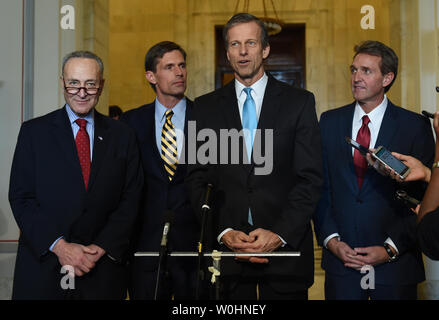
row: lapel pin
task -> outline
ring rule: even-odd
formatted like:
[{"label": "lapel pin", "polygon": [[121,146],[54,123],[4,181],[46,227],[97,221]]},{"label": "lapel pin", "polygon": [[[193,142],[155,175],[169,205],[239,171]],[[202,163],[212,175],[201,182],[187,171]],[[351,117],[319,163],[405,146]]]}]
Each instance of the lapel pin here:
[{"label": "lapel pin", "polygon": [[98,139],[102,141],[103,141],[103,137],[99,136],[98,135]]}]

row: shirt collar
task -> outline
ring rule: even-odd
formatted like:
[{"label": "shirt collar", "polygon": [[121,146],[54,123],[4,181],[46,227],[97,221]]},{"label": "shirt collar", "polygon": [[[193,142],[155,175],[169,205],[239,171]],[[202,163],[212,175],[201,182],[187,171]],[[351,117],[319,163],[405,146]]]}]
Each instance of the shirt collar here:
[{"label": "shirt collar", "polygon": [[387,107],[388,103],[388,99],[386,95],[384,95],[384,98],[380,105],[379,105],[370,112],[367,115],[364,111],[361,107],[357,101],[356,103],[354,115],[354,122],[362,122],[362,119],[365,114],[369,117],[371,123],[373,124],[381,121],[383,117]]},{"label": "shirt collar", "polygon": [[[255,96],[256,97],[263,96],[266,86],[268,82],[268,77],[265,72],[264,72],[263,76],[257,81],[254,84],[249,87],[253,89],[252,91]],[[239,100],[240,97],[242,93],[243,95],[243,89],[247,87],[236,79],[235,80],[235,85],[236,95]]]},{"label": "shirt collar", "polygon": [[84,117],[80,117],[75,113],[74,112],[68,104],[66,104],[66,110],[71,124],[72,124],[78,119],[85,119],[85,120],[92,125],[94,125],[94,108]]},{"label": "shirt collar", "polygon": [[[185,115],[186,107],[186,99],[184,96],[172,109],[176,118],[179,118]],[[156,97],[155,101],[156,113],[158,119],[161,123],[163,121],[165,117],[166,111],[170,110],[169,109],[160,103],[158,99]]]}]

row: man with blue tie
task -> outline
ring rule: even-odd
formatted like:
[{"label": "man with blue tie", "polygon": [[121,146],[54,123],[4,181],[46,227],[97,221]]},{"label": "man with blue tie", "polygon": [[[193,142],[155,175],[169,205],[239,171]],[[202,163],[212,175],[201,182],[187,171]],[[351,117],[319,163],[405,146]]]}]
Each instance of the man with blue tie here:
[{"label": "man with blue tie", "polygon": [[[189,164],[187,182],[194,209],[200,208],[200,201],[203,197],[207,183],[214,183],[214,192],[210,225],[214,246],[221,251],[247,252],[300,251],[301,257],[275,258],[255,257],[223,258],[221,262],[221,299],[308,299],[307,290],[313,284],[314,270],[311,218],[318,201],[322,179],[320,139],[313,93],[295,88],[277,80],[265,72],[263,64],[270,51],[266,27],[258,18],[246,13],[240,13],[233,16],[225,26],[223,34],[228,59],[234,71],[235,80],[220,89],[195,99],[192,119],[196,122],[197,133],[206,129],[213,130],[219,138],[224,131],[241,133],[238,139],[231,138],[222,145],[220,139],[213,143],[217,152],[208,163],[199,158],[195,164]],[[265,172],[259,171],[261,164],[257,159],[261,152],[271,159],[272,167]],[[209,159],[214,154],[214,150],[209,150]],[[239,164],[233,161],[239,157]],[[197,149],[202,151],[200,142]],[[238,149],[239,155],[233,154]]]},{"label": "man with blue tie", "polygon": [[9,198],[13,213],[21,232],[16,260],[12,299],[122,299],[126,298],[128,270],[126,265],[131,234],[136,216],[143,179],[139,154],[134,132],[126,125],[102,115],[94,109],[103,90],[103,63],[99,57],[89,51],[78,51],[67,55],[63,60],[61,82],[66,103],[64,107],[41,117],[24,122],[21,128],[14,156],[11,172]]},{"label": "man with blue tie", "polygon": [[[184,184],[186,174],[185,139],[187,135],[187,123],[192,106],[192,101],[185,97],[187,73],[186,66],[186,53],[178,44],[168,41],[163,41],[151,47],[145,56],[145,76],[157,95],[154,102],[124,113],[122,119],[134,129],[139,143],[145,179],[141,211],[133,247],[133,251],[159,251],[164,226],[167,212],[171,212],[172,217],[168,237],[168,251],[195,251],[200,231],[198,221],[190,205]],[[196,274],[197,268],[195,259],[182,257],[168,259],[167,275],[159,288],[157,299],[193,299],[195,295]],[[137,257],[132,260],[130,298],[152,300],[155,296],[158,260],[150,257]]]},{"label": "man with blue tie", "polygon": [[[395,81],[398,69],[398,58],[392,49],[378,41],[367,41],[355,47],[355,53],[351,68],[351,87],[355,102],[349,105],[322,113],[320,123],[322,138],[325,180],[322,197],[314,218],[316,232],[319,244],[323,246],[322,267],[326,270],[325,289],[325,299],[417,299],[417,283],[424,281],[424,271],[421,253],[416,243],[416,215],[396,200],[395,193],[398,188],[404,189],[413,197],[421,199],[426,184],[420,182],[404,183],[400,186],[390,178],[368,166],[367,160],[356,150],[346,143],[345,137],[351,137],[367,148],[385,147],[390,150],[413,156],[421,160],[425,165],[430,166],[434,156],[434,142],[430,122],[422,116],[393,105],[385,94]],[[369,281],[363,281],[364,276]]]}]

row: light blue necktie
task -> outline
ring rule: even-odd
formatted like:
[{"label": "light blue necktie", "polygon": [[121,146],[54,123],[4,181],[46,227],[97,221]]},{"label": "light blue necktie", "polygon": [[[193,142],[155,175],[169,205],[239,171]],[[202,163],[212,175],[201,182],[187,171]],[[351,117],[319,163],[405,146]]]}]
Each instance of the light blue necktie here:
[{"label": "light blue necktie", "polygon": [[244,131],[244,135],[249,161],[251,161],[252,146],[254,138],[254,133],[257,127],[257,123],[256,106],[254,101],[251,95],[252,88],[244,88],[243,90],[248,95],[244,103],[242,117],[242,121],[243,129],[247,129],[248,131]]},{"label": "light blue necktie", "polygon": [[[244,103],[242,115],[242,125],[244,130],[244,136],[247,150],[247,154],[250,162],[251,162],[252,147],[254,139],[254,134],[257,127],[257,121],[256,106],[254,101],[251,95],[252,88],[245,88],[242,90],[246,92],[247,97]],[[248,223],[253,226],[253,222],[250,208],[249,207],[248,218]]]}]

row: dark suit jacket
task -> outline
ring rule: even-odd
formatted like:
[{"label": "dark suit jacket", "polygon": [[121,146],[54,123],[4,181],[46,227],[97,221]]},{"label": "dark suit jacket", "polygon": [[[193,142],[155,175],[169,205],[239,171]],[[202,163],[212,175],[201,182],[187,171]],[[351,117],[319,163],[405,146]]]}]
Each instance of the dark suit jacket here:
[{"label": "dark suit jacket", "polygon": [[[325,180],[322,197],[314,219],[318,240],[321,245],[328,236],[334,233],[339,233],[342,240],[352,247],[381,246],[389,236],[400,251],[400,257],[396,262],[388,263],[375,267],[375,280],[377,284],[413,284],[424,280],[424,270],[420,252],[416,246],[415,231],[416,215],[395,199],[395,191],[404,188],[413,197],[421,199],[426,186],[422,183],[406,183],[400,185],[392,179],[382,176],[372,168],[368,168],[360,191],[358,187],[353,163],[352,148],[345,141],[346,136],[350,137],[352,133],[352,121],[355,107],[354,103],[337,109],[328,111],[322,114],[320,122],[322,138]],[[396,106],[389,101],[375,146],[384,146],[389,150],[416,157],[430,168],[434,155],[434,141],[429,120],[419,115]],[[323,252],[322,265],[326,271],[339,275],[351,274],[360,272],[345,267],[337,257],[324,248]]]},{"label": "dark suit jacket", "polygon": [[74,138],[65,107],[41,117],[23,123],[19,135],[12,166],[10,182],[9,198],[14,216],[21,231],[14,276],[13,299],[56,299],[65,297],[66,291],[60,289],[61,269],[57,256],[48,250],[51,245],[59,236],[64,236],[66,241],[87,245],[94,243],[104,249],[116,262],[105,255],[98,262],[94,269],[87,275],[75,278],[74,297],[98,299],[103,298],[123,298],[126,292],[125,261],[131,233],[138,207],[138,203],[143,180],[138,149],[134,133],[125,125],[102,115],[95,111],[95,123],[94,144],[89,185],[86,192],[83,180]]},{"label": "dark suit jacket", "polygon": [[[245,164],[244,157],[247,157],[243,147],[243,139],[239,139],[239,145],[225,144],[220,142],[220,129],[233,129],[242,130],[235,89],[234,81],[222,88],[196,99],[192,118],[196,121],[197,131],[207,128],[213,129],[218,138],[212,145],[218,149],[215,156],[210,149],[213,159],[207,166],[200,163],[189,165],[187,181],[194,207],[199,208],[208,179],[214,180],[215,198],[213,204],[211,240],[214,245],[218,246],[216,238],[224,229],[229,228],[246,232],[259,228],[270,230],[279,235],[286,241],[287,245],[277,251],[301,251],[301,257],[271,258],[267,265],[260,265],[238,262],[233,259],[222,258],[221,275],[251,275],[268,279],[281,291],[305,290],[313,283],[314,270],[312,233],[310,220],[319,199],[322,176],[320,137],[313,94],[305,90],[297,89],[275,79],[269,75],[258,125],[262,132],[261,147],[265,156],[272,159],[272,171],[264,175],[255,175],[255,169],[262,169],[265,165],[255,163],[254,152],[251,164]],[[233,164],[232,152],[239,149],[239,164]],[[254,225],[250,226],[247,221],[249,207],[251,209]],[[265,142],[272,132],[272,149]],[[225,150],[228,150],[228,162],[224,165]],[[256,136],[254,144],[255,151],[258,145]],[[219,250],[228,250],[224,245]]]},{"label": "dark suit jacket", "polygon": [[417,238],[422,251],[426,255],[433,260],[439,260],[439,234],[438,230],[439,224],[439,207],[437,209],[425,215],[420,222],[417,229]]},{"label": "dark suit jacket", "polygon": [[[185,152],[182,152],[182,158],[178,162],[176,174],[170,183],[160,154],[157,148],[155,129],[155,102],[124,113],[122,120],[126,122],[135,130],[141,153],[143,168],[145,175],[145,188],[143,192],[142,207],[142,213],[139,217],[137,235],[134,245],[134,251],[159,251],[163,228],[165,211],[169,208],[173,213],[173,218],[168,236],[168,247],[170,251],[195,251],[199,235],[199,223],[191,207],[184,185],[184,179],[186,175]],[[142,270],[152,271],[156,270],[158,262],[156,258],[144,258],[134,258],[142,266]],[[180,268],[190,262],[191,258],[180,258],[168,264]],[[186,98],[185,138],[187,135],[187,123],[193,102]],[[193,264],[191,270],[195,270]]]}]

